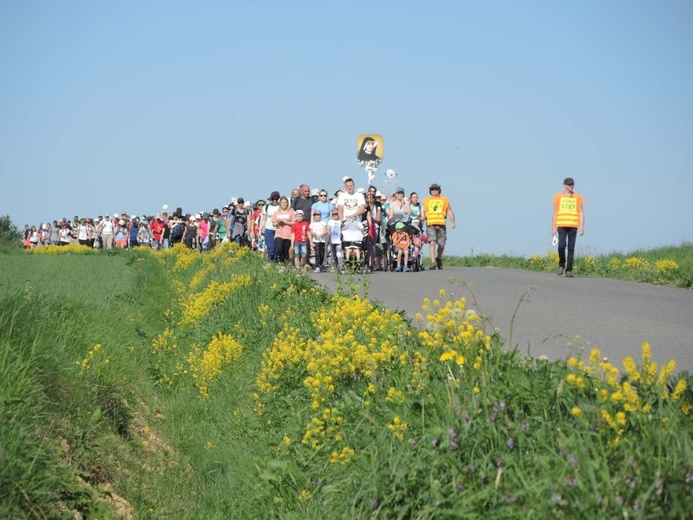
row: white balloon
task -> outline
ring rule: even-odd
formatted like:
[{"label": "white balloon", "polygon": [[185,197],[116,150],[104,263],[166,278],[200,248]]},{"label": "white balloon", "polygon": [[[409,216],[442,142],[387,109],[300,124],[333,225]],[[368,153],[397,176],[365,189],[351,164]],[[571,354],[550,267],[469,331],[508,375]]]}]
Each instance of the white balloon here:
[{"label": "white balloon", "polygon": [[385,173],[388,179],[393,179],[397,176],[396,172],[392,169],[387,169]]},{"label": "white balloon", "polygon": [[166,204],[165,203],[162,207],[163,210],[167,210],[168,209],[168,205]]}]

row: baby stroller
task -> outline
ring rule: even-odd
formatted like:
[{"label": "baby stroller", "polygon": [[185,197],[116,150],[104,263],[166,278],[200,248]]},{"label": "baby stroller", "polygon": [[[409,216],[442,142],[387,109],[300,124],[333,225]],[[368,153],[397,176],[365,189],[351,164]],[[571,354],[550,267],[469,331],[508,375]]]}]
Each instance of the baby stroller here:
[{"label": "baby stroller", "polygon": [[411,238],[407,265],[412,271],[418,272],[423,270],[421,249],[422,239],[422,233],[420,225],[420,221],[411,219],[409,215],[404,216],[388,221],[386,234],[388,245],[384,265],[384,269],[394,271],[397,265],[397,256],[392,244],[392,234],[394,233],[397,223],[402,222],[404,225],[404,230],[408,233]]},{"label": "baby stroller", "polygon": [[349,266],[355,271],[360,271],[366,256],[363,246],[364,234],[364,227],[362,222],[357,220],[346,220],[342,225],[342,247],[345,266]]}]

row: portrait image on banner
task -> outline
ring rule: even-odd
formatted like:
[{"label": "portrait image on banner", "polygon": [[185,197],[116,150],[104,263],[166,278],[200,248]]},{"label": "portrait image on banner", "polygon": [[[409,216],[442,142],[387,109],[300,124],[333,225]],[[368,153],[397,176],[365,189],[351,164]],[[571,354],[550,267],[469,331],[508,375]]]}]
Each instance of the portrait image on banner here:
[{"label": "portrait image on banner", "polygon": [[362,166],[369,165],[376,166],[384,159],[384,149],[382,136],[378,134],[360,134],[357,139],[357,160]]}]

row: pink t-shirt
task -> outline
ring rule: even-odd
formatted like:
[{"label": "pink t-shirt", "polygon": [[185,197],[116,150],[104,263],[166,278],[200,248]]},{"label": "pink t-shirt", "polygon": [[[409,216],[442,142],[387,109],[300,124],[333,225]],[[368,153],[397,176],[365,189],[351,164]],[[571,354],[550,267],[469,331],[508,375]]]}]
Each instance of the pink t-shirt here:
[{"label": "pink t-shirt", "polygon": [[204,220],[200,220],[198,224],[199,234],[200,239],[203,240],[208,236],[209,232],[209,223]]},{"label": "pink t-shirt", "polygon": [[[290,239],[291,237],[291,231],[295,218],[295,212],[291,207],[285,210],[279,209],[272,216],[272,222],[276,225],[275,238]],[[285,223],[280,226],[280,222]]]}]

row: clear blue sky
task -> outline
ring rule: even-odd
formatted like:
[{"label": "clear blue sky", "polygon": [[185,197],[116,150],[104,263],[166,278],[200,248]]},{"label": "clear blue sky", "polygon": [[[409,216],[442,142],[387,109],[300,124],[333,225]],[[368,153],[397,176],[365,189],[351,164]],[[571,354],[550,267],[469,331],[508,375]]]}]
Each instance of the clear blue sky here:
[{"label": "clear blue sky", "polygon": [[59,1],[5,0],[0,3],[0,214],[8,214],[19,227],[56,219],[121,212],[153,214],[165,204],[192,212],[223,206],[235,195],[255,200],[303,183],[334,191],[346,174],[365,186],[366,175],[355,162],[356,136],[376,132],[384,137],[385,155],[375,181],[381,187],[387,167],[397,171],[400,186],[426,194],[429,183],[439,182],[457,214],[457,229],[449,233],[448,253],[544,254],[550,249],[551,195],[561,190],[564,176],[576,178],[576,191],[586,197],[586,235],[578,240],[578,253],[606,253],[693,241],[690,199],[693,188],[693,2],[688,0],[535,2],[285,1]]}]

